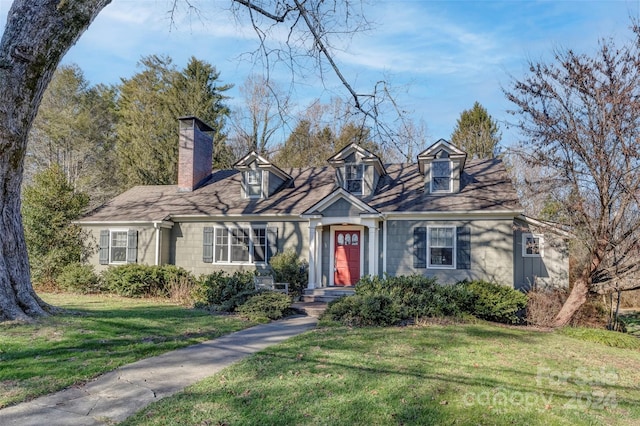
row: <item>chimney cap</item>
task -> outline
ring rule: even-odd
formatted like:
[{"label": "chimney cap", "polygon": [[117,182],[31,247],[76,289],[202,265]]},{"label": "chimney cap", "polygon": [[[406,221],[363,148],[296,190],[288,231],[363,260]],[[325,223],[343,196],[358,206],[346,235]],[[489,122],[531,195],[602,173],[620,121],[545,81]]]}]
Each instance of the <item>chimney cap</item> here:
[{"label": "chimney cap", "polygon": [[190,115],[186,116],[178,117],[178,119],[181,123],[191,121],[193,121],[195,126],[198,127],[199,130],[203,132],[214,132],[214,129],[209,125],[202,120],[197,117],[192,115]]}]

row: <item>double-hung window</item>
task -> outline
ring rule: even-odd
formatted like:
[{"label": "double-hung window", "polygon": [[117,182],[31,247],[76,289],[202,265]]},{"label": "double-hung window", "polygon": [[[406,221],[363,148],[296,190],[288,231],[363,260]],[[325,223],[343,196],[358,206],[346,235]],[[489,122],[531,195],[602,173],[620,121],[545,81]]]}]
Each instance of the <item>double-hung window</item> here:
[{"label": "double-hung window", "polygon": [[445,269],[450,268],[455,268],[456,238],[456,227],[428,227],[428,251],[427,255],[428,261],[428,266],[432,268],[441,268]]},{"label": "double-hung window", "polygon": [[267,237],[266,228],[257,228],[245,227],[227,228],[215,227],[214,248],[214,263],[262,263],[266,262],[267,244]]},{"label": "double-hung window", "polygon": [[258,198],[262,196],[262,170],[249,170],[245,172],[246,188],[247,197],[252,198]]},{"label": "double-hung window", "polygon": [[451,192],[452,190],[451,186],[452,180],[451,178],[452,174],[452,168],[451,161],[447,160],[437,160],[432,162],[431,167],[431,192],[437,193],[438,192]]},{"label": "double-hung window", "polygon": [[362,190],[363,186],[362,182],[363,178],[363,164],[347,164],[345,172],[346,190],[354,194],[362,194]]},{"label": "double-hung window", "polygon": [[100,231],[99,248],[99,263],[103,265],[133,263],[137,262],[137,231],[134,229],[104,229]]},{"label": "double-hung window", "polygon": [[127,237],[128,233],[126,230],[120,231],[115,231],[111,230],[110,233],[110,263],[126,263],[127,249]]}]

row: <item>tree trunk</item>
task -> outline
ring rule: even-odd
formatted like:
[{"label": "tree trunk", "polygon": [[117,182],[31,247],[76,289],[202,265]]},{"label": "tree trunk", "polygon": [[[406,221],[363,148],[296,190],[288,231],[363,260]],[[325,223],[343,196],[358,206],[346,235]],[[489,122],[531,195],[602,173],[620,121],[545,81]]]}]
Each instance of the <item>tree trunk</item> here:
[{"label": "tree trunk", "polygon": [[0,251],[0,320],[21,320],[26,321],[38,316],[46,315],[53,310],[36,295],[31,284],[27,252],[22,224],[20,195],[27,138],[44,92],[57,66],[64,55],[110,0],[15,0],[10,8],[0,46]]},{"label": "tree trunk", "polygon": [[581,306],[586,302],[589,289],[588,279],[581,275],[574,283],[568,298],[563,305],[560,311],[555,318],[553,324],[554,327],[559,327],[566,326]]}]

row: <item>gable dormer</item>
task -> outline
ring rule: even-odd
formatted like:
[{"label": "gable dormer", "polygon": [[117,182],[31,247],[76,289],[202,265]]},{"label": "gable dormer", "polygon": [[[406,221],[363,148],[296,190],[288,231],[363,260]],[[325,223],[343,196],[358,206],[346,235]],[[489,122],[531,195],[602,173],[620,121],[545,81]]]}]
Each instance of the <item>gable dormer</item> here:
[{"label": "gable dormer", "polygon": [[460,192],[461,186],[461,176],[466,160],[467,154],[444,139],[440,139],[424,151],[418,155],[418,165],[420,172],[424,177],[425,187],[425,193],[434,194],[447,194]]},{"label": "gable dormer", "polygon": [[386,171],[379,157],[367,150],[356,144],[350,144],[329,159],[328,163],[333,166],[336,172],[336,184],[350,193],[357,196],[367,197],[373,195],[379,180],[382,176],[386,175]]},{"label": "gable dormer", "polygon": [[244,198],[259,199],[267,198],[279,191],[280,189],[292,184],[293,178],[261,156],[254,151],[252,151],[233,165],[234,169],[242,172],[241,187],[241,193]]}]

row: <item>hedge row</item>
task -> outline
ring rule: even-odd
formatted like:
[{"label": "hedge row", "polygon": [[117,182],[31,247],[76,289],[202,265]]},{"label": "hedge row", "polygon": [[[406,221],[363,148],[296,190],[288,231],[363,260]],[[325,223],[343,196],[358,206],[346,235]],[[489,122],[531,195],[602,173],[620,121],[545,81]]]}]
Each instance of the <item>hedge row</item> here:
[{"label": "hedge row", "polygon": [[514,289],[494,283],[482,281],[462,282],[452,285],[440,285],[435,278],[430,278],[417,275],[380,278],[364,277],[357,283],[355,295],[342,298],[330,303],[323,318],[353,326],[380,326],[391,325],[421,318],[438,317],[461,317],[468,315],[487,320],[513,324],[521,322],[521,315],[526,305],[527,299],[526,295]]}]

